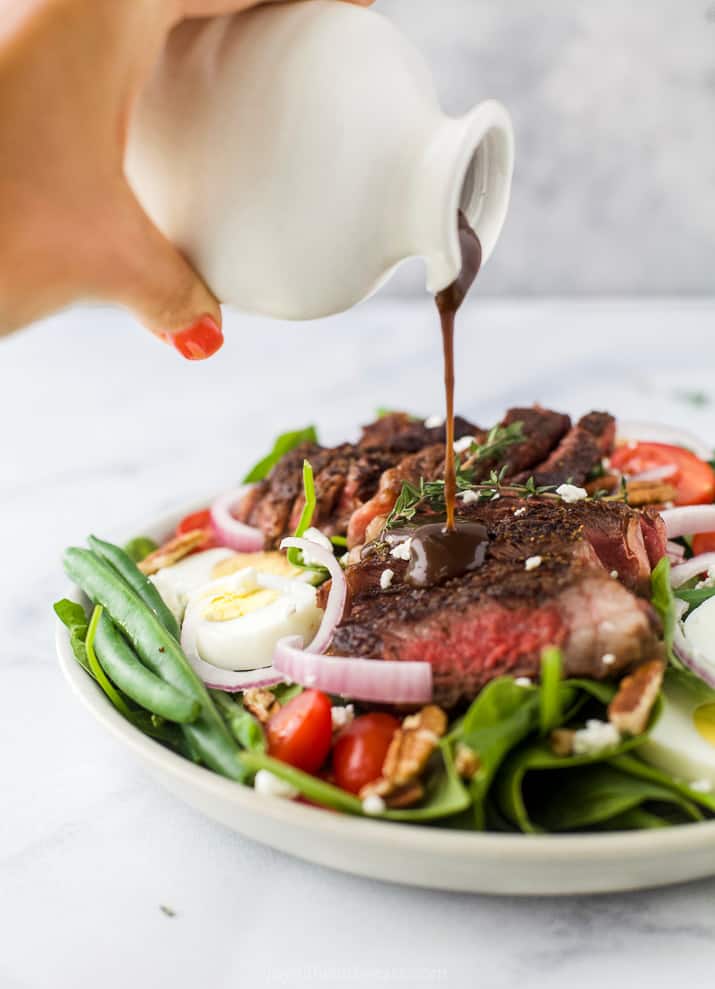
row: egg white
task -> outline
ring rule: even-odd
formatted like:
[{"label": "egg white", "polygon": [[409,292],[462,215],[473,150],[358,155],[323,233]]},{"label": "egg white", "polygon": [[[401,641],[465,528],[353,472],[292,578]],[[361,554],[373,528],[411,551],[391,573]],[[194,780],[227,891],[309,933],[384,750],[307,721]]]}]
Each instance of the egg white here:
[{"label": "egg white", "polygon": [[[689,785],[709,781],[715,794],[715,719],[712,723],[712,730],[702,731],[705,704],[715,706],[715,693],[709,702],[701,695],[680,684],[668,682],[664,689],[664,708],[647,741],[637,750],[644,760]],[[696,717],[701,726],[701,731],[696,726]]]},{"label": "egg white", "polygon": [[232,550],[225,548],[216,548],[193,554],[174,564],[161,569],[150,577],[167,606],[179,622],[182,620],[189,595],[197,589],[213,580],[215,567],[235,554]]},{"label": "egg white", "polygon": [[[275,645],[281,637],[299,634],[307,645],[312,640],[320,624],[323,612],[317,605],[317,595],[314,587],[299,580],[262,573],[254,568],[246,568],[198,589],[190,595],[184,618],[184,629],[189,629],[199,657],[213,666],[236,671],[263,668],[272,664]],[[252,607],[252,595],[261,591],[273,591],[274,599],[256,609],[231,617],[232,612]]]}]

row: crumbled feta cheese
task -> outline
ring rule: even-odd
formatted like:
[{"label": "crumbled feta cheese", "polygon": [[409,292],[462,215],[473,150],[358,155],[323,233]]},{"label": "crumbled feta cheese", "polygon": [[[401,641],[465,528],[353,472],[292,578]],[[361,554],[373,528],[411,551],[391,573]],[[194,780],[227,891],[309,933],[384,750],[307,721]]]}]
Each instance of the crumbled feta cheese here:
[{"label": "crumbled feta cheese", "polygon": [[443,417],[439,415],[432,415],[424,420],[424,426],[429,429],[437,428],[443,425],[444,421]]},{"label": "crumbled feta cheese", "polygon": [[410,553],[411,537],[391,548],[390,554],[393,558],[408,561],[410,558]]},{"label": "crumbled feta cheese", "polygon": [[492,501],[499,500],[500,498],[500,494],[499,492],[495,492],[491,498],[490,500]]},{"label": "crumbled feta cheese", "polygon": [[521,676],[514,679],[514,683],[518,686],[523,687],[528,687],[532,686],[532,679],[526,676]]},{"label": "crumbled feta cheese", "polygon": [[606,457],[604,457],[601,461],[601,465],[603,469],[603,470],[607,472],[610,468],[610,458]]},{"label": "crumbled feta cheese", "polygon": [[712,792],[713,786],[710,780],[706,779],[697,779],[689,782],[689,788],[695,792],[704,793]]},{"label": "crumbled feta cheese", "polygon": [[331,712],[332,728],[334,732],[345,727],[353,721],[354,717],[354,706],[351,704],[343,706],[335,706],[331,707]]},{"label": "crumbled feta cheese", "polygon": [[568,483],[563,483],[556,488],[556,493],[565,503],[574,503],[588,498],[588,492],[584,488]]},{"label": "crumbled feta cheese", "polygon": [[603,665],[608,666],[613,665],[616,660],[615,654],[611,653],[605,653],[601,659]]},{"label": "crumbled feta cheese", "polygon": [[261,769],[256,772],[254,783],[254,789],[259,793],[284,799],[293,799],[298,796],[299,792],[296,788],[284,781],[268,770]]},{"label": "crumbled feta cheese", "polygon": [[394,572],[391,568],[387,568],[383,570],[380,576],[380,586],[382,590],[386,590],[391,586],[394,576]]},{"label": "crumbled feta cheese", "polygon": [[305,677],[305,685],[310,686],[316,682],[316,675],[311,673],[307,673]]},{"label": "crumbled feta cheese", "polygon": [[526,559],[525,564],[525,570],[528,571],[534,570],[540,566],[542,562],[542,558],[540,555],[536,555],[530,557]]},{"label": "crumbled feta cheese", "polygon": [[473,490],[467,490],[460,493],[460,497],[461,497],[464,504],[471,504],[479,501],[480,497],[479,493]]},{"label": "crumbled feta cheese", "polygon": [[520,516],[525,514],[527,509],[523,506],[513,511],[515,512],[513,512],[514,517],[520,517]]},{"label": "crumbled feta cheese", "polygon": [[633,440],[630,440],[626,445],[628,450],[634,450],[638,447],[638,442]]},{"label": "crumbled feta cheese", "polygon": [[[309,527],[304,533],[302,538],[332,553],[332,544],[328,538],[318,529],[314,527]],[[302,550],[303,562],[306,565],[319,564],[318,560],[314,558],[310,551]]]},{"label": "crumbled feta cheese", "polygon": [[459,454],[464,452],[470,448],[472,444],[476,442],[474,437],[466,436],[459,439],[455,440],[453,446],[454,452]]},{"label": "crumbled feta cheese", "polygon": [[610,577],[614,579],[618,579],[619,575],[618,571],[614,569],[610,573]]},{"label": "crumbled feta cheese", "polygon": [[615,747],[619,744],[621,736],[617,728],[609,722],[604,722],[597,719],[588,719],[584,728],[575,731],[573,739],[573,752],[577,755],[591,755],[595,756]]},{"label": "crumbled feta cheese", "polygon": [[365,814],[370,815],[377,815],[383,813],[386,808],[385,802],[378,794],[369,794],[362,802],[362,808]]},{"label": "crumbled feta cheese", "polygon": [[664,508],[668,509],[672,509],[674,506],[674,502],[672,501],[666,501],[664,504]]}]

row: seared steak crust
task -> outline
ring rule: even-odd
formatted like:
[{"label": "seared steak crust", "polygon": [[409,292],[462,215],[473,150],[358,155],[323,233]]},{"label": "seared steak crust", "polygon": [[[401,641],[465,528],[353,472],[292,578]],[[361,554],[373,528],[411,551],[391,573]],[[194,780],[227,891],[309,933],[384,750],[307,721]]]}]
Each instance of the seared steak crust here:
[{"label": "seared steak crust", "polygon": [[[267,548],[275,547],[283,536],[294,530],[303,507],[302,470],[304,458],[310,461],[314,472],[317,506],[313,524],[329,535],[347,535],[349,546],[358,545],[373,536],[392,509],[405,481],[417,486],[421,477],[430,480],[443,476],[445,424],[432,427],[401,412],[391,413],[364,427],[358,444],[345,443],[331,449],[307,442],[282,457],[269,476],[246,494],[237,511],[237,518],[264,531]],[[476,481],[486,479],[492,470],[504,470],[504,478],[522,482],[534,475],[538,484],[558,484],[568,480],[581,484],[612,446],[614,427],[613,417],[595,411],[586,415],[572,428],[569,416],[536,406],[509,409],[502,421],[503,427],[521,421],[524,439],[506,448],[499,456],[470,465]],[[482,443],[487,432],[462,417],[455,417],[455,438],[470,436]]]},{"label": "seared steak crust", "polygon": [[[397,660],[421,659],[432,663],[436,702],[448,707],[469,701],[490,680],[505,673],[532,677],[538,675],[541,648],[552,643],[562,647],[567,675],[607,676],[659,653],[658,624],[651,608],[610,575],[602,562],[626,551],[616,548],[630,538],[641,538],[640,513],[620,504],[592,502],[568,505],[555,498],[520,499],[503,497],[498,502],[462,507],[462,513],[486,525],[490,542],[485,563],[477,570],[433,588],[417,589],[402,582],[406,563],[391,556],[388,544],[376,543],[365,547],[362,560],[345,571],[351,598],[348,613],[336,630],[332,646],[333,653]],[[380,590],[380,574],[388,566],[394,574],[390,589]],[[525,561],[534,555],[542,558],[539,566],[526,571]]]}]

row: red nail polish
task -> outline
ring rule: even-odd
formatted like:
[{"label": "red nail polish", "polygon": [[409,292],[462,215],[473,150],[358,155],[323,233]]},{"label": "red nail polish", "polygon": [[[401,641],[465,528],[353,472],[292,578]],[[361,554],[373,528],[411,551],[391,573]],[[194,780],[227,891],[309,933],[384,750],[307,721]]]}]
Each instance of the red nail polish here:
[{"label": "red nail polish", "polygon": [[209,316],[203,316],[188,328],[174,334],[164,334],[163,338],[177,349],[182,356],[189,360],[202,360],[209,357],[219,350],[223,343],[224,338],[221,330],[213,319]]}]

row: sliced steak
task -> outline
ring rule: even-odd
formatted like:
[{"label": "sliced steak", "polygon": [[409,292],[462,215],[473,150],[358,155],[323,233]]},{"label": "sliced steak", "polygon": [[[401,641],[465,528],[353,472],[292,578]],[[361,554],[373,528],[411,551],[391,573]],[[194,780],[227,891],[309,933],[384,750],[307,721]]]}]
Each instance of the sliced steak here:
[{"label": "sliced steak", "polygon": [[[403,412],[393,412],[382,416],[362,429],[362,435],[358,445],[365,450],[377,449],[399,453],[413,453],[427,446],[445,442],[445,427],[444,423],[434,427],[428,427],[423,420],[414,418]],[[480,442],[487,432],[460,416],[455,416],[455,439],[473,435]]]},{"label": "sliced steak", "polygon": [[522,422],[523,440],[508,446],[500,457],[480,462],[475,469],[475,481],[479,481],[489,476],[490,470],[499,470],[505,466],[505,477],[511,478],[521,472],[527,472],[532,468],[544,461],[571,427],[571,421],[569,416],[536,405],[531,407],[517,407],[509,409],[500,424],[505,427],[517,422]]},{"label": "sliced steak", "polygon": [[[463,513],[487,526],[490,541],[485,563],[477,570],[434,587],[419,590],[403,582],[406,563],[391,556],[387,543],[372,544],[364,548],[362,560],[346,569],[350,600],[349,611],[334,633],[333,653],[396,660],[427,660],[433,667],[436,702],[449,707],[471,700],[488,681],[503,674],[538,676],[541,648],[552,643],[562,647],[567,674],[604,677],[659,654],[658,622],[649,604],[632,593],[604,569],[602,557],[613,558],[615,544],[633,536],[633,522],[640,535],[640,513],[625,506],[594,502],[596,516],[589,520],[583,503],[568,505],[555,498],[523,499],[503,498],[496,502],[462,507]],[[380,590],[380,575],[387,566],[395,573],[389,590]],[[541,556],[540,566],[526,571],[524,562],[532,556]],[[613,523],[609,526],[605,518],[613,508]]]},{"label": "sliced steak", "polygon": [[595,469],[599,467],[602,457],[611,452],[615,433],[615,420],[609,414],[593,412],[583,417],[576,425],[569,430],[558,445],[544,461],[531,470],[524,470],[513,479],[522,484],[532,477],[538,486],[557,486],[563,483],[583,485]]}]

